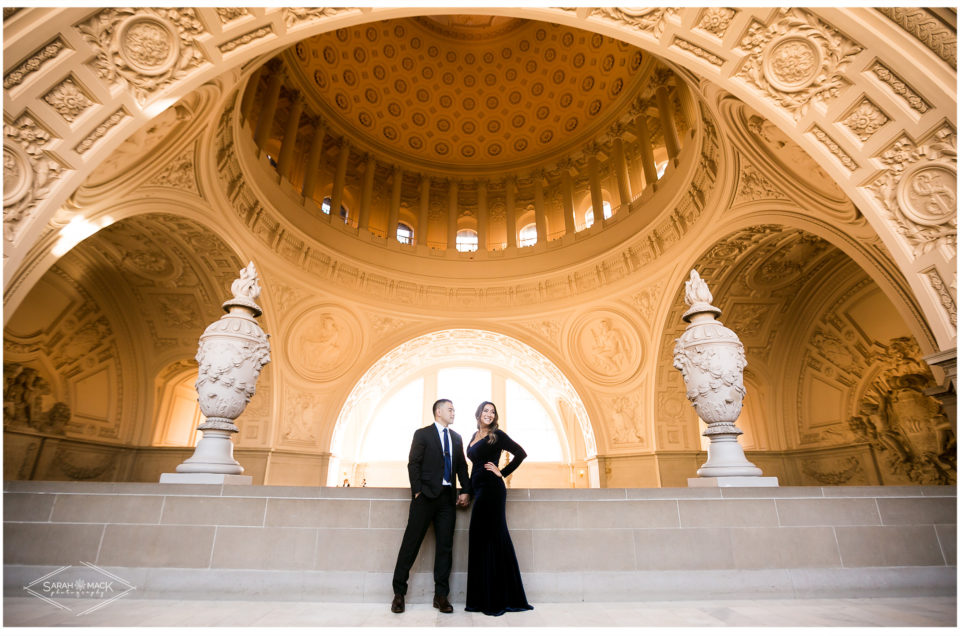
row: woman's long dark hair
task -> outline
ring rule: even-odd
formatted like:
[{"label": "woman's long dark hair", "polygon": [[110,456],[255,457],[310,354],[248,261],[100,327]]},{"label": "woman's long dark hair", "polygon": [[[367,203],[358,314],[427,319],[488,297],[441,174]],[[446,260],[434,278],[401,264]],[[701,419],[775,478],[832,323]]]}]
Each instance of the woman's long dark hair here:
[{"label": "woman's long dark hair", "polygon": [[487,437],[487,443],[492,444],[496,442],[496,433],[499,429],[499,417],[497,409],[494,403],[488,401],[484,401],[477,407],[475,414],[478,430],[481,428],[480,418],[484,408],[487,405],[492,405],[494,412],[494,418],[491,424],[489,433]]}]

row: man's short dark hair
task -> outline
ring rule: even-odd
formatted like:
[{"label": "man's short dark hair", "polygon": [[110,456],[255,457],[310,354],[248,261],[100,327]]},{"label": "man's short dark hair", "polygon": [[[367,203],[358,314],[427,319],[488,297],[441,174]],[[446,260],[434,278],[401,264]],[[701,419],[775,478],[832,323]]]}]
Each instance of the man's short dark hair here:
[{"label": "man's short dark hair", "polygon": [[446,403],[452,403],[451,399],[441,398],[436,401],[433,405],[432,410],[433,415],[436,417],[437,411],[441,404]]}]

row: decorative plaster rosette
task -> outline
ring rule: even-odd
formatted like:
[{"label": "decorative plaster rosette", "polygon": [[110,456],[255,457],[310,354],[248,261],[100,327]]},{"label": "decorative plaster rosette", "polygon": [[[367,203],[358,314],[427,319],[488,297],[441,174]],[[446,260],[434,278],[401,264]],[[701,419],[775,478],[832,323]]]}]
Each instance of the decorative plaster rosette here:
[{"label": "decorative plaster rosette", "polygon": [[915,257],[928,252],[941,243],[955,250],[956,244],[957,218],[956,132],[949,125],[945,125],[924,141],[916,145],[906,134],[881,153],[878,159],[889,168],[867,186],[882,203],[902,234],[911,243]]},{"label": "decorative plaster rosette", "polygon": [[291,366],[300,376],[311,381],[324,382],[333,380],[341,376],[353,363],[362,347],[362,333],[357,319],[343,308],[333,305],[321,305],[309,308],[299,314],[293,321],[287,333],[284,349]]},{"label": "decorative plaster rosette", "polygon": [[4,238],[9,241],[13,240],[28,213],[38,200],[47,196],[56,180],[62,175],[63,167],[58,161],[48,156],[43,148],[51,139],[51,134],[41,127],[28,115],[24,115],[12,124],[4,124],[3,169]]},{"label": "decorative plaster rosette", "polygon": [[128,8],[107,8],[86,22],[76,26],[98,54],[94,65],[100,77],[112,82],[124,81],[131,87],[138,102],[143,104],[152,94],[184,76],[187,70],[197,66],[206,61],[196,39],[206,31],[193,9],[185,8],[136,9]]},{"label": "decorative plaster rosette", "polygon": [[639,335],[631,322],[619,313],[609,310],[601,310],[590,312],[578,318],[571,327],[568,338],[568,348],[573,360],[586,377],[599,384],[609,385],[622,383],[635,375],[640,365],[642,354],[642,347]]},{"label": "decorative plaster rosette", "polygon": [[811,14],[798,9],[781,9],[777,20],[769,26],[754,21],[739,46],[749,53],[746,62],[737,74],[763,91],[778,104],[793,113],[795,120],[803,117],[812,99],[827,101],[835,97],[844,84],[843,71],[855,55],[862,50],[860,46]]}]

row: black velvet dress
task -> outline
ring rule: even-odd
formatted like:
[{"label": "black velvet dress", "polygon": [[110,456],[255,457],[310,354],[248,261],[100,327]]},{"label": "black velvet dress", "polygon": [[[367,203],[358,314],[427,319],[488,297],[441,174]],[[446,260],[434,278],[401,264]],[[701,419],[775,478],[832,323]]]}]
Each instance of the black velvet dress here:
[{"label": "black velvet dress", "polygon": [[473,463],[471,481],[474,492],[469,537],[466,611],[475,611],[496,617],[508,611],[521,611],[534,609],[527,602],[513,545],[506,525],[505,514],[506,489],[503,479],[483,467],[488,461],[498,465],[502,450],[513,454],[513,460],[500,471],[505,478],[516,469],[526,456],[524,450],[503,432],[498,430],[496,443],[489,444],[486,436],[469,446],[466,454]]}]

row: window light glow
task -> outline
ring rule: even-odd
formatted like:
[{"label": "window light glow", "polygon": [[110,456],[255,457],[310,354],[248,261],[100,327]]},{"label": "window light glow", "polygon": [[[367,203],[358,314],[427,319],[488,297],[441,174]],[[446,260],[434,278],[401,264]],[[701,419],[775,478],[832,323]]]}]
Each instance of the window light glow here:
[{"label": "window light glow", "polygon": [[72,218],[67,225],[62,228],[59,233],[59,239],[50,252],[55,256],[59,257],[65,254],[82,241],[113,222],[112,218],[108,216],[102,218],[95,221],[86,221],[81,214]]}]

